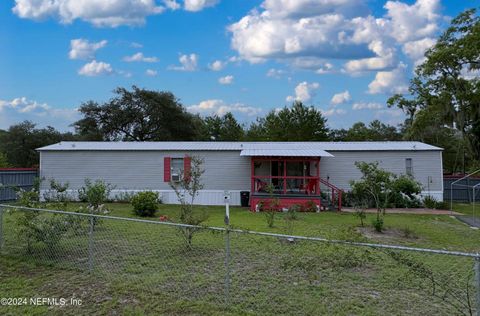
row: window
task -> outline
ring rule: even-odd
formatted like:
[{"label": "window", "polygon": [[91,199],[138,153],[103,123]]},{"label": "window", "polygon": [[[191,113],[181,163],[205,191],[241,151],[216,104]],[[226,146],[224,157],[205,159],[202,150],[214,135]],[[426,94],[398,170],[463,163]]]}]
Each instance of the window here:
[{"label": "window", "polygon": [[172,158],[171,161],[171,181],[180,181],[184,171],[184,159],[182,158]]},{"label": "window", "polygon": [[406,158],[405,163],[406,161],[406,174],[410,176],[413,176],[413,169],[412,158]]}]

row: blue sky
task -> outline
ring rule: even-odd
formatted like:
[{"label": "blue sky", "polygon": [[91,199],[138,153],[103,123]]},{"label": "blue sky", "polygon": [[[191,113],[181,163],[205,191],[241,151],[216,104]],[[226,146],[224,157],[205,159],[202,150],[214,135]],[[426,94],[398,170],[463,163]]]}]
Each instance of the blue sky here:
[{"label": "blue sky", "polygon": [[136,85],[150,89],[172,91],[190,111],[206,115],[231,111],[245,124],[273,109],[279,108],[298,100],[321,109],[327,117],[329,126],[336,128],[349,126],[358,121],[370,121],[377,118],[394,125],[404,120],[400,110],[386,108],[385,101],[392,93],[405,92],[415,64],[421,62],[423,52],[434,43],[436,38],[448,24],[449,19],[462,11],[479,5],[478,0],[449,1],[431,0],[404,1],[356,0],[133,0],[18,0],[0,1],[0,129],[28,118],[41,126],[52,125],[65,131],[79,116],[75,109],[86,100],[107,101],[115,87]]}]

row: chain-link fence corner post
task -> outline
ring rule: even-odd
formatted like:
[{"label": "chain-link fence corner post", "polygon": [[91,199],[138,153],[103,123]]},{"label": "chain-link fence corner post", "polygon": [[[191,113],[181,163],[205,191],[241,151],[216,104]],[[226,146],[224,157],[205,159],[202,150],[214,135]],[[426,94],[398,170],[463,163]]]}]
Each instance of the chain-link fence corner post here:
[{"label": "chain-link fence corner post", "polygon": [[476,315],[479,316],[480,316],[480,253],[477,253],[477,255],[475,259],[474,270],[475,268],[475,288],[476,296],[475,294],[476,302]]},{"label": "chain-link fence corner post", "polygon": [[0,253],[3,249],[4,239],[3,222],[3,218],[4,208],[3,206],[0,206]]},{"label": "chain-link fence corner post", "polygon": [[89,230],[88,239],[89,237],[88,244],[88,268],[90,272],[93,271],[94,263],[94,248],[93,250],[94,244],[93,246],[94,238],[94,225],[95,225],[94,221],[94,217],[93,215],[89,217]]}]

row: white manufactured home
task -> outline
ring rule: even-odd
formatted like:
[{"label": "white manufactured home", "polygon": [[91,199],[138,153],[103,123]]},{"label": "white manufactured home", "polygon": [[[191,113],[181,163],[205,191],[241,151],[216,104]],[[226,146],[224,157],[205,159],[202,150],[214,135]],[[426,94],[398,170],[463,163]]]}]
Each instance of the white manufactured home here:
[{"label": "white manufactured home", "polygon": [[[195,201],[199,204],[208,205],[223,205],[225,191],[229,191],[231,196],[230,204],[241,205],[240,191],[248,191],[250,195],[250,205],[252,209],[273,194],[280,200],[283,206],[299,203],[313,202],[320,206],[322,195],[329,194],[332,198],[344,191],[350,191],[349,182],[360,178],[361,174],[354,164],[358,161],[378,162],[380,167],[396,174],[407,174],[413,176],[423,187],[422,195],[429,195],[443,201],[442,149],[420,142],[397,141],[393,142],[63,142],[40,148],[40,178],[47,180],[51,179],[68,184],[73,194],[84,185],[86,179],[95,180],[100,179],[114,186],[113,195],[148,190],[159,192],[164,203],[178,203],[169,182],[178,180],[190,166],[190,157],[197,156],[204,160],[202,181],[205,186]],[[41,191],[48,190],[48,181],[42,181]]]}]

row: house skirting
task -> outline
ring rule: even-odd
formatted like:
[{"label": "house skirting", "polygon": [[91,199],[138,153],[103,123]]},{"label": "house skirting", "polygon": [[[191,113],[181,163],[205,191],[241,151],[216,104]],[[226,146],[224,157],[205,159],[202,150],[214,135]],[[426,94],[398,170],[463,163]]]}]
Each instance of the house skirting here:
[{"label": "house skirting", "polygon": [[[196,198],[195,197],[194,203],[198,205],[225,205],[225,190],[201,190]],[[176,194],[173,190],[147,190],[149,191],[158,192],[163,204],[179,204]],[[109,198],[112,200],[123,200],[127,197],[146,190],[112,190]],[[229,204],[235,206],[241,205],[240,200],[240,190],[229,190],[230,196]],[[67,190],[70,200],[78,200],[78,190]],[[49,194],[49,190],[40,190],[40,196],[42,201],[46,201],[44,197]]]}]

